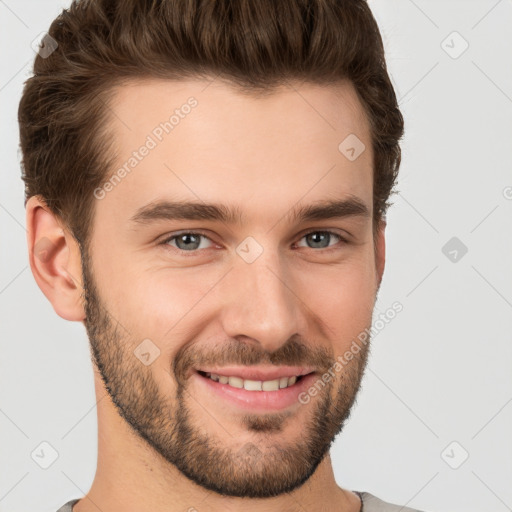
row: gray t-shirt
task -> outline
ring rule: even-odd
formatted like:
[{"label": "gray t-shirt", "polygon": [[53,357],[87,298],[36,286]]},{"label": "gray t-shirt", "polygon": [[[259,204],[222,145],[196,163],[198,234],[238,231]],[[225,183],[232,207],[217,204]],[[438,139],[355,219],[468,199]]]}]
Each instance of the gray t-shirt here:
[{"label": "gray t-shirt", "polygon": [[[353,491],[359,496],[362,502],[362,505],[359,512],[422,512],[418,510],[385,502],[368,492]],[[79,501],[79,499],[73,499],[61,507],[57,512],[73,512],[72,509],[73,505]]]}]

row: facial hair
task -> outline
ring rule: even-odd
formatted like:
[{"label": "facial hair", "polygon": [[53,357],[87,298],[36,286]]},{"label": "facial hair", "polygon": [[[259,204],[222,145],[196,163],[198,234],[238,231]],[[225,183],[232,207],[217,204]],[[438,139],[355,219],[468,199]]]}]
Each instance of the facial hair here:
[{"label": "facial hair", "polygon": [[225,365],[230,364],[240,365],[263,364],[313,366],[323,373],[333,366],[335,359],[326,349],[308,344],[294,337],[271,354],[254,346],[232,339],[220,346],[199,348],[197,344],[186,344],[177,352],[169,371],[176,383],[175,396],[164,395],[154,375],[154,366],[145,366],[133,355],[133,349],[141,342],[123,328],[108,312],[108,306],[100,297],[89,266],[90,260],[85,248],[81,252],[84,293],[85,323],[90,343],[92,358],[115,407],[136,435],[146,442],[148,446],[189,479],[204,488],[226,496],[256,498],[267,498],[290,492],[299,487],[311,477],[329,450],[332,443],[350,415],[366,366],[370,343],[363,344],[359,352],[306,406],[310,407],[299,442],[284,444],[272,440],[272,435],[281,432],[288,421],[295,421],[292,413],[255,414],[247,413],[241,418],[241,422],[257,441],[237,445],[236,440],[226,434],[227,442],[204,428],[204,422],[194,418],[190,407],[194,401],[188,390],[187,372],[201,364]]}]

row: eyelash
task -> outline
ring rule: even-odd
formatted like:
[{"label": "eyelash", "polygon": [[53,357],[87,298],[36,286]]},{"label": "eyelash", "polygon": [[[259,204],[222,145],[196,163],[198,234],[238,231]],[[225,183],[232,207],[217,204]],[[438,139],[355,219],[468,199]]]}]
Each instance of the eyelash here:
[{"label": "eyelash", "polygon": [[[180,249],[176,247],[169,246],[169,242],[174,240],[183,235],[194,235],[206,238],[213,243],[216,243],[207,235],[200,231],[190,230],[192,231],[183,231],[165,238],[159,245],[170,247],[172,250],[177,251],[187,257],[196,255],[202,251],[207,249],[197,249],[188,251]],[[349,243],[346,239],[339,234],[333,231],[327,230],[313,229],[303,234],[299,240],[301,240],[310,234],[315,233],[325,233],[336,236],[343,246]],[[327,253],[337,249],[336,245],[318,249],[312,248],[308,248],[314,251],[319,252]]]}]

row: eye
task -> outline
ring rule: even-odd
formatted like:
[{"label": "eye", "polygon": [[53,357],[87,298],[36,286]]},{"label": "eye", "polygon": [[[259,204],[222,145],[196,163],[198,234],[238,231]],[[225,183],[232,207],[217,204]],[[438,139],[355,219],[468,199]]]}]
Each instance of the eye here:
[{"label": "eye", "polygon": [[205,249],[209,247],[202,244],[202,240],[206,240],[211,241],[207,236],[201,233],[197,232],[183,232],[178,234],[170,236],[161,242],[163,244],[168,245],[182,251],[189,252],[193,252],[199,249]]},{"label": "eye", "polygon": [[311,231],[305,234],[300,240],[304,239],[310,244],[308,248],[318,249],[322,249],[326,248],[331,247],[331,243],[333,236],[337,240],[347,244],[347,241],[338,234],[332,231],[318,231]]},{"label": "eye", "polygon": [[[201,249],[207,249],[212,247],[213,243],[211,239],[203,233],[194,231],[185,231],[168,237],[159,244],[169,246],[178,251],[192,253],[197,252]],[[334,241],[342,242],[342,244],[348,243],[342,236],[332,231],[324,230],[311,231],[303,235],[300,240],[305,239],[308,247],[312,249],[325,249],[337,244],[331,244],[334,236]]]}]

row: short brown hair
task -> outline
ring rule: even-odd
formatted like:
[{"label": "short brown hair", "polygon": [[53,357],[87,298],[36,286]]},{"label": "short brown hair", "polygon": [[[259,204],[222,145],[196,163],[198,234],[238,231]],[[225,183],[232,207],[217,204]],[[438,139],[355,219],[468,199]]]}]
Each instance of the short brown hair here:
[{"label": "short brown hair", "polygon": [[54,20],[47,32],[59,45],[49,56],[36,55],[34,66],[34,75],[26,81],[18,112],[26,199],[39,194],[53,213],[60,217],[80,243],[87,245],[94,207],[93,190],[100,185],[111,168],[112,157],[109,153],[109,136],[105,127],[108,116],[108,102],[114,88],[125,80],[149,77],[181,79],[220,77],[245,93],[264,94],[293,80],[323,85],[334,85],[347,79],[353,83],[368,119],[371,130],[374,167],[373,207],[375,228],[390,204],[388,200],[396,181],[401,158],[399,141],[403,134],[404,124],[387,70],[380,32],[366,0],[76,0]]}]

